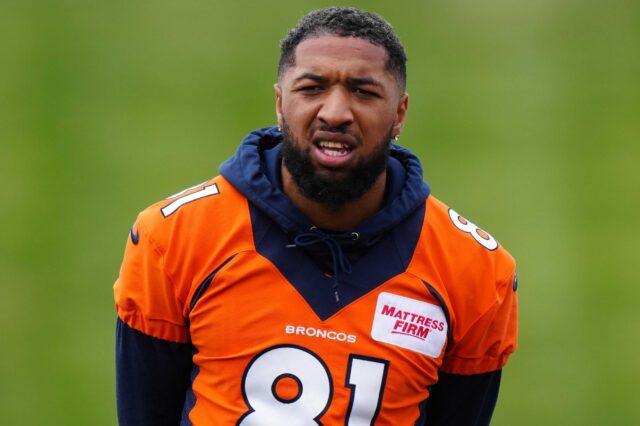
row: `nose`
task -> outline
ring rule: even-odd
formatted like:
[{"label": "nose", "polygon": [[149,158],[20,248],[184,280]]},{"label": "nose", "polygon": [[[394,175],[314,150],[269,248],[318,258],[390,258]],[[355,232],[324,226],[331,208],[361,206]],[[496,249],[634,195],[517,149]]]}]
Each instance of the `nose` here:
[{"label": "nose", "polygon": [[340,88],[334,88],[326,93],[321,106],[317,114],[317,118],[324,123],[333,127],[337,127],[347,125],[352,123],[354,119],[349,94]]}]

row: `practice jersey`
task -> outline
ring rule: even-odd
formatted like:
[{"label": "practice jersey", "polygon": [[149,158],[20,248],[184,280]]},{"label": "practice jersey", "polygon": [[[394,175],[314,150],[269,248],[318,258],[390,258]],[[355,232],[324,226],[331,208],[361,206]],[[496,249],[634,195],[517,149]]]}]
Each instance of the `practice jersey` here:
[{"label": "practice jersey", "polygon": [[114,294],[119,317],[130,327],[155,338],[194,345],[192,382],[185,400],[183,423],[197,425],[413,425],[421,416],[430,386],[437,382],[439,371],[458,374],[477,374],[501,369],[517,344],[517,308],[514,260],[492,237],[432,196],[402,224],[417,235],[402,260],[391,248],[404,245],[402,229],[386,233],[383,242],[372,243],[366,255],[354,261],[351,273],[342,273],[339,278],[344,283],[338,301],[331,290],[335,272],[319,266],[287,236],[261,217],[262,213],[222,175],[155,205],[140,214],[132,229]]}]

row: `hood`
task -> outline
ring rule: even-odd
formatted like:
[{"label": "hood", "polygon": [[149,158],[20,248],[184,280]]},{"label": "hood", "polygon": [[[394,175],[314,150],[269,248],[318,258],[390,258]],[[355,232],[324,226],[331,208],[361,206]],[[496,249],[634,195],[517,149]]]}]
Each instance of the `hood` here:
[{"label": "hood", "polygon": [[[280,177],[279,145],[282,140],[282,133],[275,127],[266,127],[254,131],[245,137],[233,156],[220,166],[220,173],[252,203],[279,225],[286,233],[295,235],[308,231],[313,224],[290,200],[283,192]],[[430,192],[428,184],[423,181],[423,172],[419,159],[408,150],[396,144],[391,144],[390,151],[386,197],[384,206],[380,211],[353,230],[360,235],[360,244],[372,244],[379,236],[395,226],[424,203]]]}]

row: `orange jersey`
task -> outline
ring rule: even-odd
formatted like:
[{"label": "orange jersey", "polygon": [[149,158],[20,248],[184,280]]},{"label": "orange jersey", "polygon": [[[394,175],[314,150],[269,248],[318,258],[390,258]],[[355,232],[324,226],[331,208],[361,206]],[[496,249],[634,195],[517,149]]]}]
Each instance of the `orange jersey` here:
[{"label": "orange jersey", "polygon": [[138,216],[128,241],[121,272],[114,289],[118,316],[128,327],[161,340],[193,345],[191,383],[185,399],[181,425],[412,425],[422,421],[430,387],[438,381],[439,372],[468,375],[485,373],[501,369],[517,345],[517,304],[514,260],[495,239],[429,194],[418,159],[402,147],[391,145],[386,201],[382,209],[351,233],[332,234],[314,228],[277,187],[279,132],[265,128],[249,135],[232,158],[221,167],[222,175],[151,206]]},{"label": "orange jersey", "polygon": [[[418,243],[407,268],[323,319],[275,265],[256,249],[248,201],[224,177],[218,177],[180,196],[155,205],[144,211],[133,226],[139,243],[128,242],[121,274],[114,287],[118,316],[131,327],[155,338],[176,342],[191,342],[196,350],[192,360],[199,371],[191,386],[196,401],[188,415],[193,425],[263,424],[266,418],[273,424],[314,424],[365,424],[396,425],[413,424],[420,415],[419,406],[429,395],[428,387],[438,380],[438,370],[462,374],[483,373],[501,368],[516,345],[516,294],[513,289],[515,269],[511,256],[499,245],[484,247],[477,239],[490,241],[487,233],[460,229],[466,222],[432,196],[428,197]],[[210,194],[183,204],[180,199],[209,187]]]}]

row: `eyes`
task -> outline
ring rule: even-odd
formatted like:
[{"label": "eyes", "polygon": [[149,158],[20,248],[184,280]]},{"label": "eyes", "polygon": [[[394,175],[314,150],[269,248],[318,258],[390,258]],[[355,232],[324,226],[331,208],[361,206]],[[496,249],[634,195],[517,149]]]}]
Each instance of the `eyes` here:
[{"label": "eyes", "polygon": [[308,94],[318,93],[322,91],[323,89],[321,86],[317,85],[306,85],[293,90],[296,92],[303,93],[310,93]]},{"label": "eyes", "polygon": [[[314,96],[323,93],[327,90],[327,87],[319,84],[309,84],[294,89],[294,92],[300,93],[304,95]],[[349,87],[350,92],[359,97],[366,98],[381,98],[381,95],[376,92],[356,86]]]},{"label": "eyes", "polygon": [[359,95],[375,97],[379,97],[380,96],[376,93],[362,88],[356,87],[354,87],[351,89],[353,93],[355,93]]}]

